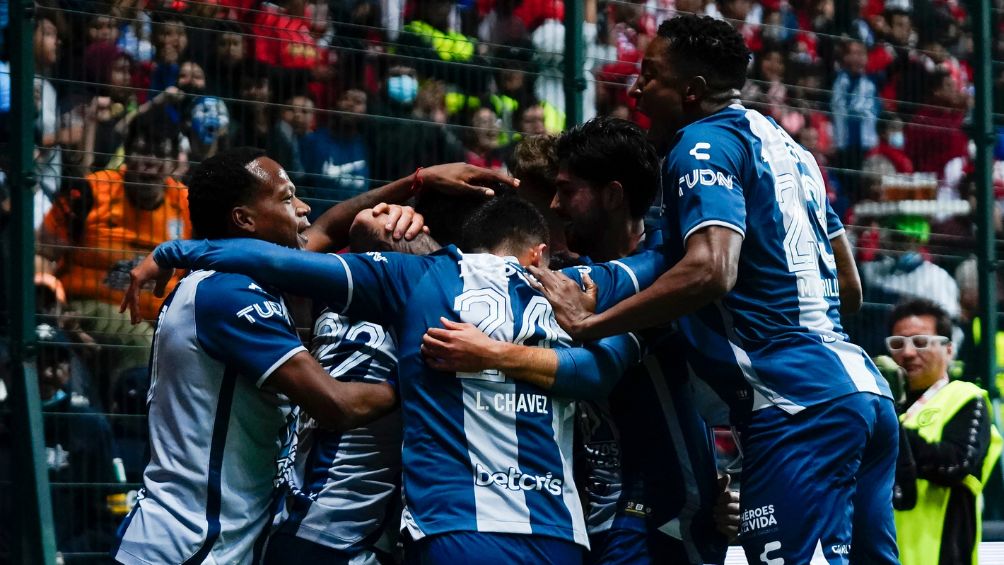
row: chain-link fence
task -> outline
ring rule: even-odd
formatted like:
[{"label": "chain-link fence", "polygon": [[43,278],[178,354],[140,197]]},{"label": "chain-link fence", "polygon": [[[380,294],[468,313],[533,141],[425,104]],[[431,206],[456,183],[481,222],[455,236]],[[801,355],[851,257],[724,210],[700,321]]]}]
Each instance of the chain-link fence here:
[{"label": "chain-link fence", "polygon": [[[846,222],[864,284],[863,310],[845,320],[847,332],[873,356],[884,355],[891,306],[908,296],[929,297],[956,319],[957,377],[981,381],[973,371],[979,307],[975,263],[975,181],[970,137],[973,36],[965,3],[937,1],[727,0],[582,0],[581,70],[566,67],[565,4],[560,0],[275,0],[115,0],[56,0],[36,4],[32,44],[12,45],[5,34],[0,59],[0,117],[10,110],[10,57],[15,49],[32,49],[35,61],[35,210],[39,375],[58,549],[66,561],[105,560],[118,523],[132,503],[147,456],[145,409],[148,357],[159,300],[144,295],[144,323],[134,326],[117,310],[131,268],[162,240],[191,237],[185,186],[193,165],[230,146],[262,147],[287,170],[316,216],[335,203],[431,164],[458,160],[501,169],[523,136],[560,133],[566,126],[566,91],[572,75],[584,72],[583,119],[610,114],[648,125],[629,94],[645,50],[662,20],[681,12],[699,12],[726,19],[740,29],[754,55],[742,102],[774,118],[814,155],[824,171],[831,206]],[[1004,90],[1004,40],[995,26],[993,79]],[[997,161],[994,196],[1004,203],[1004,165]],[[9,148],[14,144],[6,119],[0,119],[0,133]],[[1004,121],[999,95],[994,119]],[[1002,2],[994,1],[994,14],[1000,22]],[[997,159],[1004,159],[1004,143],[998,141]],[[2,521],[17,515],[4,506]],[[996,205],[997,233],[1004,232]]]}]

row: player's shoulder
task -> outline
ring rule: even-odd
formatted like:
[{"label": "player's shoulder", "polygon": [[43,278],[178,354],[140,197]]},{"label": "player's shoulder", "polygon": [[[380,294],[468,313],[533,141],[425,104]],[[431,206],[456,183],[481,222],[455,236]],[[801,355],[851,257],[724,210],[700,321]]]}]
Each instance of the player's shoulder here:
[{"label": "player's shoulder", "polygon": [[255,280],[246,275],[234,273],[227,273],[212,271],[195,271],[182,280],[182,284],[194,284],[198,286],[193,290],[196,297],[196,304],[199,309],[213,311],[226,310],[233,306],[245,306],[252,303],[267,301],[278,302],[280,298],[279,294],[268,288],[258,284]]},{"label": "player's shoulder", "polygon": [[751,137],[750,122],[746,115],[749,110],[739,107],[730,107],[687,125],[678,133],[676,142],[670,154],[672,160],[692,162],[714,162],[724,158],[734,157],[736,153],[744,151],[748,145],[747,140]]}]

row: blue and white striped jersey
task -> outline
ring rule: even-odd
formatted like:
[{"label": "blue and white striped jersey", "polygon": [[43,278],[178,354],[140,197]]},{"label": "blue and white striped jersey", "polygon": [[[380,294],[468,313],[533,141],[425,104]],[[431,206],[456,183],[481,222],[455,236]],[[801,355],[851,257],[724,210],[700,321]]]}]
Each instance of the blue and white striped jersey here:
[{"label": "blue and white striped jersey", "polygon": [[[398,495],[400,485],[402,428],[400,410],[395,410],[372,423],[342,433],[320,428],[308,414],[300,410],[294,478],[285,499],[279,530],[344,552],[363,550],[374,544],[385,528],[396,529],[400,521],[400,500]],[[310,352],[333,378],[349,382],[384,383],[396,381],[397,363],[397,344],[392,332],[373,322],[353,322],[344,316],[325,310],[315,321]]]},{"label": "blue and white striped jersey", "polygon": [[268,389],[268,377],[292,356],[304,350],[280,296],[244,275],[194,271],[180,282],[161,310],[151,358],[151,385],[148,397],[151,459],[145,471],[138,502],[120,529],[120,545],[113,556],[125,564],[174,563],[251,563],[260,547],[275,502],[273,494],[281,467],[285,466],[292,443],[294,422],[288,399]]},{"label": "blue and white striped jersey", "polygon": [[[490,336],[515,343],[548,347],[570,347],[570,337],[556,324],[550,304],[528,282],[528,275],[515,259],[483,254],[463,254],[452,246],[428,256],[381,253],[329,255],[303,253],[255,240],[218,240],[206,242],[174,241],[157,248],[156,255],[159,265],[204,266],[236,271],[252,271],[265,280],[282,284],[284,289],[325,301],[336,312],[394,327],[399,340],[399,389],[404,421],[403,476],[407,525],[415,538],[453,531],[499,532],[551,536],[588,546],[581,506],[572,474],[573,401],[551,397],[547,391],[514,380],[497,371],[449,374],[428,369],[420,354],[421,339],[428,328],[440,326],[440,317],[472,323]],[[599,287],[598,308],[604,309],[650,284],[665,268],[659,252],[648,252],[622,261],[591,266],[590,275]],[[572,268],[565,273],[579,281],[579,272]]]},{"label": "blue and white striped jersey", "polygon": [[863,350],[847,340],[840,323],[838,279],[830,241],[845,231],[829,205],[821,174],[814,158],[774,122],[755,111],[735,105],[682,128],[665,163],[664,190],[667,207],[667,241],[676,245],[667,251],[681,257],[688,237],[705,226],[724,226],[744,236],[736,285],[724,298],[681,320],[680,326],[693,348],[687,358],[695,372],[732,408],[733,418],[774,404],[789,413],[860,390],[890,396],[889,388]]}]

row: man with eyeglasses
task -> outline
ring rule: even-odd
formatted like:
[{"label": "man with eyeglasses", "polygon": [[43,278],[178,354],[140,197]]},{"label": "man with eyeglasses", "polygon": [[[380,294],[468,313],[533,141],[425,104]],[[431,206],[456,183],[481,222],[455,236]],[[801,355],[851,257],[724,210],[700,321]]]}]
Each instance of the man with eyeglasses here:
[{"label": "man with eyeglasses", "polygon": [[985,391],[970,382],[949,380],[948,371],[955,350],[951,341],[952,321],[944,309],[928,299],[912,299],[898,305],[893,311],[890,336],[886,338],[886,345],[894,360],[904,370],[906,393],[905,411],[900,417],[903,430],[916,463],[917,502],[912,508],[899,510],[894,514],[901,561],[908,565],[976,563],[981,533],[980,499],[982,490],[1001,451],[1002,438],[991,423],[989,397]]}]

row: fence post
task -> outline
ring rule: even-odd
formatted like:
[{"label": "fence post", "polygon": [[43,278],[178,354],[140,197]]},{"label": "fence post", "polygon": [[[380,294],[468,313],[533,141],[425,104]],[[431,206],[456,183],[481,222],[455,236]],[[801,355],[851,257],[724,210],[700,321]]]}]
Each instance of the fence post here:
[{"label": "fence post", "polygon": [[575,0],[565,3],[564,25],[565,31],[565,49],[563,65],[566,123],[566,129],[583,122],[583,92],[586,87],[586,80],[584,74],[584,55],[585,47],[584,42],[583,25],[585,16],[584,9],[584,2],[580,0]]},{"label": "fence post", "polygon": [[11,268],[9,301],[11,350],[14,460],[15,507],[21,510],[21,520],[16,520],[15,563],[55,564],[55,539],[47,467],[44,446],[44,432],[35,362],[33,192],[35,183],[34,172],[34,125],[36,112],[34,99],[33,0],[15,0],[10,3],[11,59],[11,111],[12,155],[10,184],[12,213],[10,229]]},{"label": "fence post", "polygon": [[[991,33],[991,13],[989,0],[972,0],[969,4],[974,34],[974,49],[972,63],[974,74],[975,99],[971,137],[976,145],[977,225],[978,231],[979,313],[982,339],[978,345],[978,369],[984,380],[984,388],[988,391],[996,407],[999,392],[996,388],[997,360],[996,337],[998,328],[995,233],[993,225],[993,209],[995,205],[992,175],[994,135],[993,124],[993,87]],[[989,519],[1001,519],[1003,500],[987,500],[985,517]],[[998,412],[994,409],[994,418],[1000,424]],[[991,488],[988,492],[1000,494],[1001,490]]]}]

